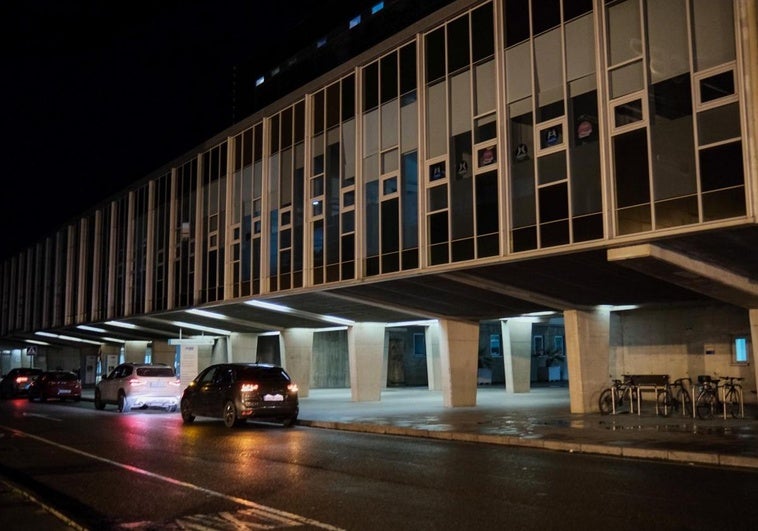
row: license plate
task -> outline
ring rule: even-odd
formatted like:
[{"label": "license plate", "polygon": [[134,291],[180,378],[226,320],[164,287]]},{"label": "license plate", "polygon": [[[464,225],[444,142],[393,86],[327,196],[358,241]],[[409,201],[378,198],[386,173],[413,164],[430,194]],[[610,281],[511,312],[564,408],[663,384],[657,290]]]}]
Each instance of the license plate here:
[{"label": "license plate", "polygon": [[66,389],[59,389],[59,394],[70,394],[71,392],[70,390]]},{"label": "license plate", "polygon": [[284,399],[283,395],[279,394],[273,394],[275,395],[269,394],[264,395],[264,401],[283,401]]},{"label": "license plate", "polygon": [[165,382],[150,382],[150,387],[165,387]]}]

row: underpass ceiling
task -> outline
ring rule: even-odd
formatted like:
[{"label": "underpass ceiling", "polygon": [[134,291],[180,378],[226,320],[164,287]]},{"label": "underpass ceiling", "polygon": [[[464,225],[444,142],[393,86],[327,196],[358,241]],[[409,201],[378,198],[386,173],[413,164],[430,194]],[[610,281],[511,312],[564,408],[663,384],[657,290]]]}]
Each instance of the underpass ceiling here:
[{"label": "underpass ceiling", "polygon": [[[444,318],[474,321],[511,317],[541,311],[560,311],[567,308],[590,309],[598,306],[696,304],[713,301],[715,289],[700,289],[707,279],[696,279],[683,285],[680,272],[666,264],[659,264],[648,271],[632,268],[622,262],[608,261],[606,248],[481,266],[445,271],[289,294],[277,294],[264,300],[278,307],[259,307],[237,301],[202,307],[208,314],[179,310],[158,314],[137,316],[118,320],[138,327],[131,330],[105,322],[92,324],[107,332],[95,333],[71,327],[57,333],[95,340],[110,336],[121,339],[167,339],[212,333],[193,330],[193,326],[211,327],[225,331],[245,333],[264,333],[296,327],[325,328],[345,324],[344,320],[355,322],[400,322]],[[758,228],[742,228],[704,233],[655,241],[654,244],[745,276],[754,282],[758,271]]]}]

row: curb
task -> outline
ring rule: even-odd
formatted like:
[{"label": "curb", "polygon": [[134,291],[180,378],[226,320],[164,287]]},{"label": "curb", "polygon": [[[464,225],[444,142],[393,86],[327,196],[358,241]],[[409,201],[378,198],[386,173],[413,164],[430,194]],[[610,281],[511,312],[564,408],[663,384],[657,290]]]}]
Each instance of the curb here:
[{"label": "curb", "polygon": [[441,440],[480,443],[567,452],[642,459],[669,461],[681,464],[685,463],[694,464],[752,469],[758,470],[758,457],[750,457],[685,451],[624,447],[594,443],[583,443],[556,441],[545,439],[534,439],[509,436],[443,431],[422,430],[388,425],[382,425],[298,419],[297,425],[316,428],[385,435],[396,435]]}]

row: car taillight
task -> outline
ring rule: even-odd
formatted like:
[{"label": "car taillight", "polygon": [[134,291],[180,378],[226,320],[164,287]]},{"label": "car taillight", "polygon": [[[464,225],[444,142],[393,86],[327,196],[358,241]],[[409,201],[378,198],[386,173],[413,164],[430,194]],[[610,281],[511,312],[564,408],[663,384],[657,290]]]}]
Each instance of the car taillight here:
[{"label": "car taillight", "polygon": [[27,382],[29,380],[27,376],[20,376],[16,378],[16,382],[20,384],[23,383]]},{"label": "car taillight", "polygon": [[258,389],[258,385],[256,384],[242,384],[241,389],[242,392],[252,392]]},{"label": "car taillight", "polygon": [[177,387],[181,385],[181,382],[177,380],[169,382],[169,385],[177,386]]},{"label": "car taillight", "polygon": [[133,378],[129,380],[128,383],[133,386],[138,386],[143,385],[146,383],[144,381],[136,378]]},{"label": "car taillight", "polygon": [[287,388],[290,393],[297,393],[298,391],[298,387],[296,384],[292,383],[288,385]]}]

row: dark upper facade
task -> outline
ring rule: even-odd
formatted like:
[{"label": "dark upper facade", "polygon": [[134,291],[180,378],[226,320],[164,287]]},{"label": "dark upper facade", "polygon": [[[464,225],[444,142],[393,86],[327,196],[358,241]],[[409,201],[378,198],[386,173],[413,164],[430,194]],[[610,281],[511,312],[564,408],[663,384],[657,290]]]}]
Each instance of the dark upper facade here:
[{"label": "dark upper facade", "polygon": [[[224,331],[253,332],[354,321],[395,321],[437,317],[482,320],[538,311],[610,305],[687,303],[715,299],[748,308],[758,308],[758,294],[709,271],[711,267],[754,282],[756,270],[756,101],[747,97],[756,89],[755,27],[755,8],[749,1],[591,0],[460,1],[449,3],[280,98],[12,258],[0,264],[0,335],[6,345],[21,345],[40,331],[107,341],[77,326],[95,324],[115,337],[165,337],[190,324],[218,326],[217,316],[225,315]],[[708,266],[693,273],[670,256],[690,258]],[[215,312],[215,317],[185,311],[198,307]]]}]

